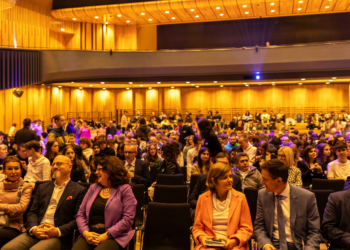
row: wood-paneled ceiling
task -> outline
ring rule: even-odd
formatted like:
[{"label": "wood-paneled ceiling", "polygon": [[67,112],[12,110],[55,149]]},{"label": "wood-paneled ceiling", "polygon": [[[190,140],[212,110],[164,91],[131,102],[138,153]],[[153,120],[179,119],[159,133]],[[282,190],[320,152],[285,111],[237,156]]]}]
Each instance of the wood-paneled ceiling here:
[{"label": "wood-paneled ceiling", "polygon": [[286,16],[343,12],[350,11],[350,0],[170,0],[166,1],[156,1],[108,5],[52,10],[51,13],[55,18],[65,20],[80,22],[123,25],[135,25],[184,23],[227,20]]}]

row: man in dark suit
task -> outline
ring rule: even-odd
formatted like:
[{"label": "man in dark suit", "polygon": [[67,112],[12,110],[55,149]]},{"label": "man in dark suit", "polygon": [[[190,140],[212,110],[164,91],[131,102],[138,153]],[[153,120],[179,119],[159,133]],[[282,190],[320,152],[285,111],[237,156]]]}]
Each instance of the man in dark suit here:
[{"label": "man in dark suit", "polygon": [[288,167],[280,160],[276,159],[272,159],[261,166],[262,182],[266,188],[258,191],[257,211],[254,229],[254,234],[258,243],[258,249],[267,250],[295,250],[299,249],[312,250],[318,250],[321,238],[320,227],[320,220],[315,195],[309,191],[289,184],[287,181],[288,177]]},{"label": "man in dark suit", "polygon": [[57,250],[68,250],[72,248],[72,239],[74,230],[77,229],[75,218],[86,192],[86,188],[70,180],[70,175],[72,168],[72,162],[67,156],[59,155],[54,160],[52,167],[53,178],[56,179],[55,182],[44,183],[39,186],[35,194],[34,200],[27,217],[27,232],[20,235],[5,245],[2,249],[9,250],[36,250],[44,249]]},{"label": "man in dark suit", "polygon": [[191,126],[186,125],[185,126],[182,118],[178,118],[177,120],[177,124],[179,128],[178,133],[179,131],[179,138],[178,142],[182,144],[182,145],[186,145],[186,143],[185,138],[191,135],[195,135],[194,131],[193,131]]},{"label": "man in dark suit", "polygon": [[349,224],[350,220],[350,216],[349,212],[350,208],[350,190],[343,191],[330,194],[324,213],[323,217],[323,221],[321,229],[323,238],[330,241],[331,245],[329,249],[334,250],[350,249],[350,229]]},{"label": "man in dark suit", "polygon": [[15,135],[15,142],[18,146],[22,144],[24,144],[30,141],[35,140],[37,135],[35,131],[30,129],[31,121],[29,118],[27,118],[23,120],[23,128],[17,131]]},{"label": "man in dark suit", "polygon": [[124,148],[125,161],[123,161],[123,162],[130,173],[131,172],[134,176],[131,181],[137,184],[144,184],[146,189],[151,185],[151,180],[148,163],[144,161],[137,159],[136,158],[137,153],[138,155],[137,145],[130,143],[131,144],[126,144]]}]

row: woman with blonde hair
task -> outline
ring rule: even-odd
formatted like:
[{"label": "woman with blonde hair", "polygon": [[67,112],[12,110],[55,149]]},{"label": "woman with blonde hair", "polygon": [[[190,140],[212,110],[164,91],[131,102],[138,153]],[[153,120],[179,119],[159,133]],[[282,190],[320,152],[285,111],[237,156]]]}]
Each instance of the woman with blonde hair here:
[{"label": "woman with blonde hair", "polygon": [[285,147],[281,147],[278,151],[278,159],[284,162],[288,168],[289,175],[288,176],[288,182],[292,185],[302,187],[302,182],[301,173],[300,169],[295,167],[294,153],[292,149],[290,147],[284,146]]},{"label": "woman with blonde hair", "polygon": [[193,230],[193,235],[196,242],[195,250],[207,248],[206,243],[207,240],[218,239],[224,243],[223,249],[236,249],[247,250],[249,249],[248,242],[252,235],[253,229],[250,212],[246,198],[244,194],[232,189],[233,177],[230,164],[220,163],[220,162],[213,165],[209,171],[207,181],[208,191],[199,196],[199,199],[197,203],[195,219]]}]

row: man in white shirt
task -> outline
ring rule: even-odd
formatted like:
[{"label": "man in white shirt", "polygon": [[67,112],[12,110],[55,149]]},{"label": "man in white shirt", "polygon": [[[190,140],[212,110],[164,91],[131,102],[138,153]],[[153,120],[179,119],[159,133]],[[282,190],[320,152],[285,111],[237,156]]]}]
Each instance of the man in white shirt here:
[{"label": "man in white shirt", "polygon": [[27,170],[26,177],[25,175],[24,180],[31,183],[35,183],[37,181],[50,181],[51,179],[51,169],[50,162],[47,158],[42,155],[40,149],[41,149],[40,144],[39,142],[35,141],[31,141],[25,144],[26,151],[26,154],[28,158],[28,166],[24,163],[23,162],[23,167]]},{"label": "man in white shirt", "polygon": [[320,218],[317,206],[317,202],[314,194],[307,190],[288,184],[288,167],[280,159],[272,159],[261,166],[262,183],[267,187],[258,192],[257,213],[254,228],[254,234],[258,243],[258,249],[267,250],[295,250],[299,249],[312,250],[319,250],[321,237],[320,226]]},{"label": "man in white shirt", "polygon": [[255,161],[255,157],[257,148],[253,146],[249,143],[248,136],[244,135],[240,135],[238,139],[238,142],[244,153],[248,154],[249,158],[250,165],[254,165],[253,164]]},{"label": "man in white shirt", "polygon": [[124,114],[121,119],[121,123],[122,133],[125,134],[125,131],[127,127],[129,120],[128,115],[128,111],[124,111]]},{"label": "man in white shirt", "polygon": [[327,167],[328,171],[327,176],[328,179],[342,179],[346,180],[349,175],[350,177],[350,162],[347,158],[348,151],[347,148],[347,144],[342,141],[340,141],[336,143],[335,148],[336,155],[338,156],[338,159],[333,161],[329,163]]},{"label": "man in white shirt", "polygon": [[55,182],[42,183],[37,190],[31,207],[27,217],[27,232],[23,233],[5,245],[1,250],[20,250],[39,249],[64,250],[72,248],[72,237],[73,233],[77,228],[75,217],[84,198],[86,192],[86,188],[70,180],[70,176],[72,168],[72,162],[67,156],[59,155],[54,160],[52,166],[53,178],[56,178]]},{"label": "man in white shirt", "polygon": [[193,138],[193,147],[195,148],[190,149],[187,153],[187,180],[190,180],[191,176],[191,168],[193,164],[194,159],[197,155],[198,157],[199,149],[200,149],[202,145],[202,141],[200,137],[197,135],[196,134]]},{"label": "man in white shirt", "polygon": [[270,130],[269,129],[269,127],[270,123],[269,125],[270,115],[265,111],[267,110],[263,110],[263,114],[261,116],[262,123],[264,127],[264,129]]}]

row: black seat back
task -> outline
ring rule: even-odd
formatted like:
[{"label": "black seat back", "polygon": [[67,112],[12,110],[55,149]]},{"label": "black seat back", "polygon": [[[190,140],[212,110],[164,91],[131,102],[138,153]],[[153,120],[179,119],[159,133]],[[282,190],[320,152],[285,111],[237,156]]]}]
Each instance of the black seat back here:
[{"label": "black seat back", "polygon": [[166,203],[187,203],[187,186],[185,185],[162,185],[156,184],[158,185],[155,185],[153,201],[155,202]]},{"label": "black seat back", "polygon": [[185,184],[187,181],[187,167],[185,166],[181,167],[180,168],[184,178]]},{"label": "black seat back", "polygon": [[156,181],[157,180],[158,170],[157,171],[157,166],[151,166],[150,169],[150,174],[152,182],[152,183]]},{"label": "black seat back", "polygon": [[135,215],[134,224],[133,228],[136,227],[142,226],[143,222],[143,215],[141,209],[144,206],[145,202],[145,194],[144,196],[145,189],[145,185],[143,184],[133,184],[132,189],[134,195],[137,201],[136,213]]},{"label": "black seat back", "polygon": [[328,200],[329,195],[334,192],[332,191],[334,190],[311,190],[315,195],[317,201],[317,205],[320,217],[320,222],[322,226],[322,223],[324,211],[326,207]]},{"label": "black seat back", "polygon": [[173,174],[175,175],[167,174],[158,174],[157,177],[157,184],[164,185],[184,185],[184,179],[182,174]]},{"label": "black seat back", "polygon": [[193,191],[197,183],[197,181],[200,175],[198,175],[192,174],[191,176],[190,185],[190,189],[189,194],[190,196]]},{"label": "black seat back", "polygon": [[342,179],[323,179],[313,178],[312,183],[312,190],[332,190],[335,192],[342,191],[344,188],[345,181]]},{"label": "black seat back", "polygon": [[248,205],[250,210],[251,218],[253,224],[254,226],[255,218],[256,218],[257,206],[258,192],[259,190],[254,188],[248,187],[247,186],[244,190],[244,193],[246,197]]},{"label": "black seat back", "polygon": [[160,250],[164,249],[175,250],[190,250],[190,205],[186,203],[174,204],[152,202],[148,204],[148,210],[145,229],[144,233],[143,250]]},{"label": "black seat back", "polygon": [[86,188],[87,189],[91,188],[90,187],[93,183],[79,182],[78,183],[78,184]]}]

